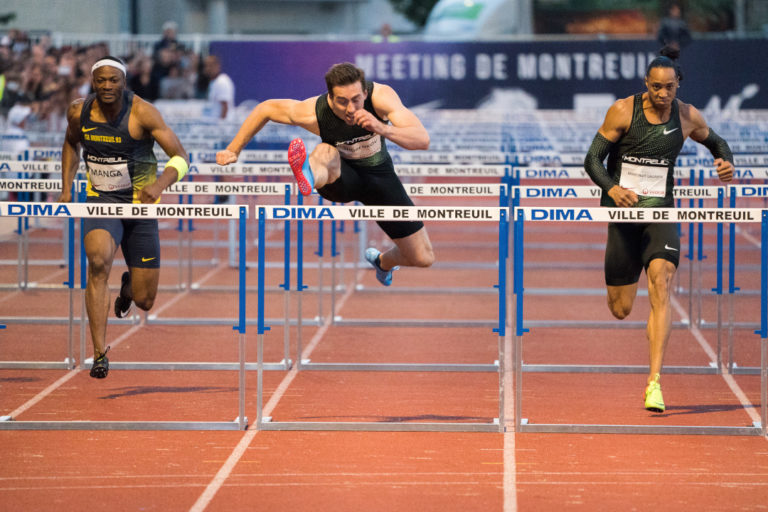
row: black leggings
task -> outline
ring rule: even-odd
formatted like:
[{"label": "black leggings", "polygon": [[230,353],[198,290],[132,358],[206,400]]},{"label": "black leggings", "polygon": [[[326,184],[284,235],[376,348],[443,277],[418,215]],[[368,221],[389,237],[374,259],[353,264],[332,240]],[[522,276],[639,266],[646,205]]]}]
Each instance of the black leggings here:
[{"label": "black leggings", "polygon": [[[414,206],[413,202],[407,194],[390,161],[375,167],[365,168],[356,168],[341,158],[341,174],[337,180],[322,187],[317,190],[322,197],[330,201],[341,203],[357,201],[364,205],[387,206]],[[423,223],[419,221],[376,221],[382,230],[392,239],[399,239],[410,235],[418,231],[423,227]]]},{"label": "black leggings", "polygon": [[608,286],[620,286],[637,283],[643,269],[647,269],[651,260],[659,258],[668,260],[677,267],[679,263],[680,243],[678,232],[678,225],[674,223],[609,223],[605,257],[605,281]]}]

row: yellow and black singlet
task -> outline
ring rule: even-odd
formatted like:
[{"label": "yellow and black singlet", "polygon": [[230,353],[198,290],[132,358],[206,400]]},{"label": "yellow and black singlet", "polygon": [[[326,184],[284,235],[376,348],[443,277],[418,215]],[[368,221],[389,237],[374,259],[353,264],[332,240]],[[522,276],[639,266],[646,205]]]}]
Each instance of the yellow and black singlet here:
[{"label": "yellow and black singlet", "polygon": [[156,180],[157,161],[153,151],[154,139],[150,137],[138,140],[132,138],[128,127],[134,95],[132,91],[124,91],[122,109],[114,122],[96,122],[91,119],[91,109],[97,95],[92,94],[87,97],[83,105],[80,120],[80,136],[83,149],[83,155],[88,171],[87,195],[91,198],[97,197],[107,202],[138,202],[138,191]]}]

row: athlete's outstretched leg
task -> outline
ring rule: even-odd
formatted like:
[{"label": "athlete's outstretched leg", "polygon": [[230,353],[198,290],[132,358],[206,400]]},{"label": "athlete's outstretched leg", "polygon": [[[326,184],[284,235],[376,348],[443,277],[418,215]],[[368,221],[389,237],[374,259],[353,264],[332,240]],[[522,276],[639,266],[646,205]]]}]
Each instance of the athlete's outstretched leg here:
[{"label": "athlete's outstretched leg", "polygon": [[427,235],[426,228],[422,226],[418,231],[407,236],[392,239],[395,245],[383,253],[374,248],[368,248],[365,252],[365,259],[376,269],[376,278],[383,285],[390,286],[393,278],[393,271],[402,266],[429,267],[435,261],[431,243]]}]

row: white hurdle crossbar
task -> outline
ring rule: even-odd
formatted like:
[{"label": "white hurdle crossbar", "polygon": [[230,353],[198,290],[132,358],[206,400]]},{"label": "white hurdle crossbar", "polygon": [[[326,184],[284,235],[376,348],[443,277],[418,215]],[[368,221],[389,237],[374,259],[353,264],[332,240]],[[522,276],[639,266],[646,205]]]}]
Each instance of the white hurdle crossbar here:
[{"label": "white hurdle crossbar", "polygon": [[[643,209],[609,208],[565,208],[519,207],[515,209],[514,234],[514,283],[513,287],[515,343],[514,355],[516,396],[515,403],[515,417],[517,432],[578,433],[667,434],[750,435],[766,435],[768,408],[768,331],[766,282],[768,278],[768,211],[754,208],[734,209],[708,208],[647,208]],[[523,285],[524,247],[523,231],[525,222],[542,222],[692,222],[723,223],[734,222],[762,224],[761,297],[760,330],[755,332],[761,336],[761,406],[760,421],[754,421],[752,426],[684,426],[585,424],[535,424],[522,416],[523,334],[528,331],[523,318],[524,289]]]}]

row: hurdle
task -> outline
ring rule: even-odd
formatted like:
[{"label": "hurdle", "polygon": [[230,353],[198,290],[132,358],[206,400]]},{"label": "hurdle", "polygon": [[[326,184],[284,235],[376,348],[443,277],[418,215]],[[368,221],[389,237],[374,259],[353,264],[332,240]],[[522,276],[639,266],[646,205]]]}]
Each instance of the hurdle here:
[{"label": "hurdle", "polygon": [[[265,270],[263,265],[259,265],[258,276],[259,289],[257,375],[257,413],[256,428],[260,430],[348,430],[371,431],[466,431],[501,432],[504,428],[504,406],[503,383],[504,340],[506,335],[506,292],[508,248],[506,243],[508,236],[508,209],[500,207],[472,207],[450,208],[455,213],[449,218],[435,218],[433,213],[447,210],[439,207],[324,206],[268,207],[258,207],[259,241],[263,239],[267,220],[317,221],[322,220],[354,220],[362,217],[383,220],[400,220],[418,218],[427,218],[431,221],[448,220],[483,221],[497,222],[499,226],[498,269],[498,282],[495,286],[498,290],[498,320],[493,332],[498,334],[498,360],[493,367],[481,369],[497,371],[499,378],[499,416],[491,423],[425,423],[365,422],[282,422],[263,416],[263,393],[262,370],[264,335],[269,329],[264,320],[264,309]],[[303,370],[400,371],[478,371],[478,369],[465,365],[392,364],[353,364],[337,363],[311,364],[302,362],[301,336],[299,336],[296,371]],[[263,261],[264,254],[263,244],[259,243],[259,261]]]},{"label": "hurdle", "polygon": [[[527,187],[519,186],[521,179],[590,179],[583,168],[563,167],[554,168],[544,167],[513,167],[513,187],[510,195],[511,207],[517,206],[521,199],[579,199],[596,198],[600,196],[599,188],[574,186],[557,187],[539,186]],[[705,158],[680,157],[677,164],[699,164],[699,166],[687,166],[677,167],[674,174],[678,184],[673,191],[678,207],[684,199],[688,199],[688,207],[693,208],[697,199],[699,208],[704,207],[704,200],[720,200],[718,188],[726,185],[705,186],[705,179],[717,179],[717,174],[712,170],[704,170],[701,166],[711,163]],[[702,320],[702,285],[701,280],[703,260],[705,259],[703,244],[703,224],[699,222],[696,230],[692,221],[688,225],[688,251],[686,257],[690,262],[688,273],[688,319],[699,328],[713,328],[715,324]],[[738,176],[747,179],[755,177],[768,178],[768,169],[760,158],[758,163],[751,162],[750,166],[738,170]],[[683,179],[688,181],[688,186],[679,186]],[[520,191],[519,197],[514,194],[518,186]],[[694,287],[694,275],[699,280]],[[742,158],[742,162],[750,161]],[[734,250],[730,249],[731,257]],[[721,202],[718,207],[723,207]]]},{"label": "hurdle", "polygon": [[[728,325],[727,338],[728,370],[729,374],[752,375],[761,374],[761,368],[752,366],[741,366],[737,364],[734,352],[734,329],[739,328],[751,330],[755,328],[757,333],[762,330],[761,324],[753,322],[740,323],[734,322],[735,308],[734,302],[737,292],[742,295],[756,294],[762,297],[764,293],[763,289],[766,285],[763,278],[758,289],[753,291],[749,290],[743,290],[735,285],[735,250],[733,241],[735,237],[735,223],[729,223],[729,253],[728,276]],[[729,208],[736,208],[737,198],[765,198],[768,193],[767,185],[730,185],[728,188]],[[761,263],[766,261],[766,243],[763,232],[761,239],[760,247],[761,253]],[[718,225],[718,237],[722,236],[722,225]],[[766,314],[764,308],[761,314]]]},{"label": "hurdle", "polygon": [[[211,421],[18,421],[9,416],[3,416],[0,422],[0,430],[244,430],[248,424],[245,414],[245,337],[246,333],[245,316],[246,303],[244,290],[245,278],[245,224],[248,217],[248,208],[243,205],[221,205],[214,207],[195,206],[185,207],[158,204],[148,205],[134,205],[59,203],[0,203],[0,216],[32,216],[66,218],[71,221],[75,218],[107,218],[111,217],[126,218],[209,218],[213,216],[239,220],[241,241],[240,250],[241,263],[238,274],[239,287],[237,324],[232,327],[238,334],[239,361],[232,368],[238,370],[238,414],[234,421],[219,422]],[[199,365],[179,363],[173,369],[209,369]],[[73,285],[74,251],[70,251],[70,289]],[[125,367],[114,362],[113,368]],[[150,363],[142,369],[153,369]],[[70,318],[72,313],[70,301]]]},{"label": "hurdle", "polygon": [[[570,211],[568,215],[551,215],[547,208],[519,207],[515,211],[514,278],[515,312],[513,325],[515,330],[514,369],[515,383],[515,421],[518,432],[563,433],[673,434],[742,435],[766,435],[767,418],[768,356],[768,320],[766,316],[768,301],[765,284],[768,279],[768,243],[768,210],[754,209],[697,209],[667,208],[635,209],[627,216],[627,209],[617,208],[597,208],[561,209]],[[548,221],[581,222],[685,222],[693,219],[697,222],[717,223],[738,221],[742,222],[761,223],[762,253],[761,270],[761,298],[760,329],[755,332],[761,336],[761,411],[759,421],[754,421],[752,426],[617,425],[603,424],[537,424],[523,417],[522,407],[523,351],[523,334],[529,331],[523,317],[524,288],[523,280],[524,243],[523,234],[525,222]]]}]

